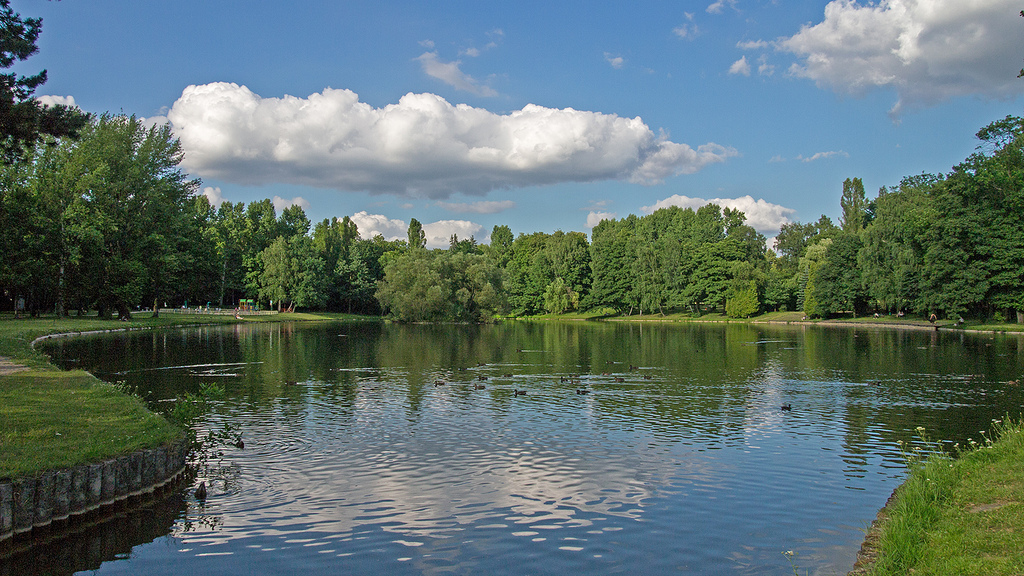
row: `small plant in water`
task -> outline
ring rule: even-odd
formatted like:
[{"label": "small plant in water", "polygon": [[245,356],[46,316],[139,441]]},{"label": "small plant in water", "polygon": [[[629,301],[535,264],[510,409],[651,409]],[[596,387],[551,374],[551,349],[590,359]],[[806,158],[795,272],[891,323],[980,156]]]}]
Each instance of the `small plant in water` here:
[{"label": "small plant in water", "polygon": [[797,564],[795,562],[794,557],[798,556],[798,552],[792,550],[788,550],[781,553],[786,557],[786,558],[790,564],[794,575],[796,576],[800,576],[798,570]]},{"label": "small plant in water", "polygon": [[241,436],[236,426],[225,422],[222,429],[215,431],[208,431],[205,437],[201,438],[196,431],[195,426],[199,420],[209,412],[213,401],[223,399],[226,393],[222,385],[201,383],[198,393],[186,393],[184,397],[178,399],[170,415],[170,419],[186,429],[190,447],[190,451],[201,464],[206,462],[211,450],[216,446],[224,446],[229,445],[242,446]]}]

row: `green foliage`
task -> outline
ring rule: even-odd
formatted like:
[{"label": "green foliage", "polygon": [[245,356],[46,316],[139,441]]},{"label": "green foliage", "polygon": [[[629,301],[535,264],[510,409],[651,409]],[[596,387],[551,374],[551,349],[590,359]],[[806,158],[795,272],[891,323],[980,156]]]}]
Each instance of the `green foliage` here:
[{"label": "green foliage", "polygon": [[[1024,530],[1024,515],[1011,504],[1024,485],[1024,478],[1019,463],[1024,453],[1024,431],[1019,420],[1004,419],[993,422],[993,432],[959,451],[955,460],[939,446],[923,437],[924,428],[917,428],[923,440],[913,448],[904,450],[910,474],[886,510],[887,520],[878,527],[877,558],[868,573],[876,576],[912,574],[971,574],[1002,575],[1019,574],[1024,561],[1019,534]],[[971,508],[989,505],[994,510],[983,512]]]},{"label": "green foliage", "polygon": [[863,314],[865,301],[863,294],[860,270],[857,266],[857,258],[861,245],[859,236],[843,232],[827,245],[823,259],[810,273],[813,283],[807,290],[811,293],[810,299],[813,310],[809,315],[828,316],[843,312],[853,312],[857,315]]},{"label": "green foliage", "polygon": [[481,255],[444,251],[410,250],[386,264],[384,279],[378,283],[376,297],[389,317],[402,322],[440,321],[479,322],[501,313],[505,307],[501,271]]},{"label": "green foliage", "polygon": [[732,291],[730,296],[726,299],[725,311],[728,316],[734,318],[746,318],[757,313],[760,305],[758,299],[756,281],[750,280],[745,282],[745,286],[737,290]]},{"label": "green foliage", "polygon": [[[423,224],[411,218],[407,241],[363,240],[351,218],[325,219],[313,228],[301,207],[292,205],[277,214],[271,200],[212,206],[180,169],[181,148],[167,127],[146,128],[135,118],[105,115],[84,127],[81,139],[32,148],[27,159],[0,165],[0,290],[9,309],[15,298],[24,298],[30,312],[98,309],[103,317],[115,308],[123,318],[141,303],[158,311],[163,302],[231,305],[252,297],[284,306],[378,313],[384,304],[395,318],[483,318],[500,309],[515,315],[609,307],[621,313],[698,314],[717,311],[740,317],[760,310],[801,309],[813,317],[866,310],[913,311],[923,315],[1024,318],[1024,120],[1010,115],[979,130],[982,146],[948,175],[908,177],[869,202],[859,177],[843,181],[841,229],[824,215],[814,223],[788,223],[780,229],[773,252],[766,252],[763,236],[746,224],[743,212],[710,204],[696,209],[668,207],[645,216],[603,221],[593,228],[591,239],[579,232],[521,234],[514,239],[508,226],[494,226],[489,247],[453,235],[444,259],[426,250]],[[415,303],[390,288],[405,283],[414,289]],[[486,258],[485,269],[456,255]],[[413,260],[427,266],[422,271],[409,268]],[[395,276],[383,287],[387,269]]]},{"label": "green foliage", "polygon": [[552,314],[562,314],[569,311],[577,310],[579,303],[579,295],[560,277],[558,277],[546,287],[544,295],[545,309]]},{"label": "green foliage", "polygon": [[843,183],[843,188],[840,203],[842,214],[839,225],[844,233],[856,234],[863,230],[869,219],[869,209],[862,180],[858,178],[847,178]]},{"label": "green foliage", "polygon": [[904,310],[919,303],[924,265],[924,252],[927,244],[924,235],[930,223],[937,219],[931,200],[934,189],[942,181],[938,176],[923,175],[905,178],[896,189],[882,188],[875,202],[875,218],[862,234],[863,246],[858,255],[858,266],[861,271],[866,294],[879,307],[890,312]]},{"label": "green foliage", "polygon": [[[90,116],[77,109],[62,105],[44,106],[33,98],[34,91],[47,80],[47,72],[44,70],[32,76],[19,76],[14,73],[0,74],[0,162],[10,163],[24,158],[26,154],[31,155],[36,144],[48,138],[77,137],[78,133],[90,120]],[[38,18],[22,18],[11,9],[9,0],[0,0],[0,68],[11,68],[16,62],[25,60],[38,51],[36,44],[42,28],[42,20]]]},{"label": "green foliage", "polygon": [[424,249],[426,242],[426,236],[421,224],[417,219],[411,217],[408,229],[408,244],[411,249]]},{"label": "green foliage", "polygon": [[281,236],[274,240],[268,248],[261,253],[260,258],[263,268],[260,278],[259,295],[261,299],[270,300],[276,303],[280,311],[284,306],[284,302],[288,302],[295,306],[318,308],[323,308],[329,295],[330,282],[324,262],[314,249],[312,239],[304,235],[296,235],[289,238]]},{"label": "green foliage", "polygon": [[505,268],[509,261],[511,254],[511,249],[514,241],[514,237],[510,228],[505,225],[495,225],[492,230],[489,256],[499,268]]}]

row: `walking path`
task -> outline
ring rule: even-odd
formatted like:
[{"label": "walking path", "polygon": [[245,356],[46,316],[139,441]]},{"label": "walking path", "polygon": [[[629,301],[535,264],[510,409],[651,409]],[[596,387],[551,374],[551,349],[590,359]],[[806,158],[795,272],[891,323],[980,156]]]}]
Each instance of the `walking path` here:
[{"label": "walking path", "polygon": [[27,370],[28,370],[28,367],[10,361],[10,359],[5,357],[0,357],[0,376],[4,376]]}]

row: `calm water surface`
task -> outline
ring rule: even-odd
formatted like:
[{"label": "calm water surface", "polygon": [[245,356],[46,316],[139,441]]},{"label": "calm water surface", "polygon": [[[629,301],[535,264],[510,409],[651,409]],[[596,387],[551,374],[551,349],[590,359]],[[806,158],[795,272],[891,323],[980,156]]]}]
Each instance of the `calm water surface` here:
[{"label": "calm water surface", "polygon": [[70,339],[48,345],[56,362],[135,387],[159,410],[205,381],[222,384],[228,393],[201,425],[205,431],[234,425],[245,440],[245,449],[226,447],[197,473],[212,488],[205,504],[194,500],[188,487],[145,510],[6,561],[37,570],[107,574],[539,574],[594,573],[793,574],[782,552],[793,549],[800,574],[845,574],[852,566],[866,527],[905,474],[897,442],[915,440],[915,426],[925,426],[931,437],[963,442],[988,428],[991,419],[1021,412],[1022,389],[1005,384],[1024,373],[1024,342],[1018,337],[820,327],[511,322],[495,326],[404,326],[369,323],[319,323],[224,326]]}]

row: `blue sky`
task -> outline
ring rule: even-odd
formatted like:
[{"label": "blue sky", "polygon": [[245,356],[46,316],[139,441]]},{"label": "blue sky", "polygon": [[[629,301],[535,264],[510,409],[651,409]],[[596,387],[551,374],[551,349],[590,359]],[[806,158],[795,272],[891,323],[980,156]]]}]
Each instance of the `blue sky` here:
[{"label": "blue sky", "polygon": [[249,202],[265,198],[302,204],[311,220],[353,215],[362,232],[402,238],[410,217],[425,223],[432,245],[443,245],[451,233],[484,241],[495,224],[508,224],[515,233],[588,230],[602,217],[641,215],[666,204],[697,205],[712,198],[745,209],[750,223],[771,238],[782,223],[838,216],[842,180],[862,177],[869,195],[909,174],[945,172],[975,150],[974,132],[993,120],[1020,113],[1024,79],[1014,78],[1024,63],[1024,21],[1014,0],[884,0],[873,4],[839,0],[705,0],[698,2],[256,2],[180,0],[171,4],[121,0],[13,0],[13,8],[24,17],[43,17],[40,52],[15,69],[23,74],[47,68],[50,80],[36,92],[46,101],[73,102],[86,111],[124,113],[170,123],[186,148],[185,166],[212,199]]}]

